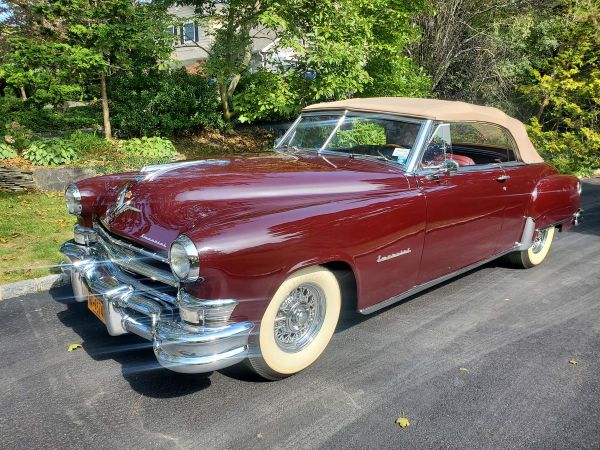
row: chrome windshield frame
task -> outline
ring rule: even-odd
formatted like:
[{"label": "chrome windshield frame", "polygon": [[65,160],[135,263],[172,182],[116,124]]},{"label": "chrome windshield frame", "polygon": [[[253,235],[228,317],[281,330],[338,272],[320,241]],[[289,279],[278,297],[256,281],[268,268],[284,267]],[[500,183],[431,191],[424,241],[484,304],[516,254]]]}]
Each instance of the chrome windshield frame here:
[{"label": "chrome windshield frame", "polygon": [[[401,121],[418,124],[420,124],[420,128],[408,158],[405,164],[390,160],[381,160],[381,162],[389,164],[408,172],[413,172],[418,164],[418,159],[423,146],[427,139],[432,127],[433,121],[429,119],[387,113],[377,113],[368,111],[354,110],[343,110],[322,110],[303,112],[299,115],[280,139],[275,142],[274,151],[281,151],[286,147],[279,145],[288,139],[290,134],[294,133],[303,117],[316,116],[322,115],[335,116],[339,115],[339,119],[331,133],[319,149],[306,149],[302,148],[298,150],[320,154],[328,154],[348,156],[348,153],[325,149],[346,118],[354,116],[361,117],[368,115],[369,117]],[[353,157],[358,157],[373,160],[368,155],[354,154]]]}]

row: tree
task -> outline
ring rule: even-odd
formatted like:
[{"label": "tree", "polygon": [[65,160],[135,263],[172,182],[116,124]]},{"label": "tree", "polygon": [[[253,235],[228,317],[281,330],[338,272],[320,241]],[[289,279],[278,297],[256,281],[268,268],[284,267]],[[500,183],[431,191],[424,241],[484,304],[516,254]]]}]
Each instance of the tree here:
[{"label": "tree", "polygon": [[[36,84],[39,91],[40,77],[44,78],[44,72],[51,72],[48,82],[52,84],[54,94],[72,95],[80,92],[74,87],[86,83],[94,77],[99,85],[103,112],[104,129],[106,138],[112,138],[107,80],[117,73],[156,67],[168,58],[171,51],[171,39],[167,32],[168,15],[162,3],[121,0],[13,0],[6,3],[13,4],[22,21],[30,25],[29,29],[19,28],[20,37],[30,35],[25,41],[21,38],[9,41],[12,47],[11,56],[19,56],[16,60],[11,59],[7,68],[13,70],[12,81],[23,86],[27,83]],[[70,86],[70,89],[57,89],[57,86]],[[40,59],[44,59],[45,66],[38,65]],[[68,83],[60,84],[68,79]]]},{"label": "tree", "polygon": [[519,84],[519,90],[530,107],[531,123],[529,130],[532,138],[542,151],[562,170],[575,172],[588,173],[600,167],[600,3],[596,0],[564,0],[555,5],[551,14],[529,21],[524,35],[527,46],[538,50],[526,60],[530,63],[525,66]]},{"label": "tree", "polygon": [[257,93],[266,91],[260,82],[297,93],[297,100],[300,105],[311,101],[341,98],[364,92],[385,92],[407,94],[427,91],[428,79],[404,52],[404,45],[419,36],[410,21],[411,16],[424,8],[425,0],[319,0],[236,0],[220,3],[210,0],[177,2],[195,6],[197,20],[208,25],[214,41],[209,48],[202,48],[209,54],[204,72],[215,79],[220,96],[224,119],[228,122],[239,113],[233,107],[242,104],[252,107],[245,118],[259,118],[261,110],[277,114],[286,113],[294,109],[278,95],[271,93],[272,105],[257,99],[261,104],[253,108],[247,95],[233,100],[241,78],[248,72],[252,58],[252,38],[258,34],[271,36],[274,49],[293,49],[296,56],[292,67],[280,68],[279,74],[254,76],[245,85]]}]

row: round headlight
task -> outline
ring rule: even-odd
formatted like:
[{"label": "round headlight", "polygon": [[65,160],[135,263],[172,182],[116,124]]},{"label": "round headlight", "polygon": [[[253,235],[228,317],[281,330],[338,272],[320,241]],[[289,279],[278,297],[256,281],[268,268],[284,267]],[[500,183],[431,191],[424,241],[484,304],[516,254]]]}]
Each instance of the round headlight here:
[{"label": "round headlight", "polygon": [[191,239],[184,235],[181,235],[175,240],[171,246],[169,254],[169,261],[171,269],[174,275],[182,281],[189,282],[196,281],[199,277],[199,259],[197,250]]},{"label": "round headlight", "polygon": [[80,215],[82,211],[82,204],[80,191],[74,183],[72,183],[65,189],[65,201],[68,212],[75,215]]}]

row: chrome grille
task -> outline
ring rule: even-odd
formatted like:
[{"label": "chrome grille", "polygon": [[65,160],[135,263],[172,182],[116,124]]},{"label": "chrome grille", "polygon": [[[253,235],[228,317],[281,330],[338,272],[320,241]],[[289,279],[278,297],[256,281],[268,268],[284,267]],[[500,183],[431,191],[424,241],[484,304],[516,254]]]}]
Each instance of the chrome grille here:
[{"label": "chrome grille", "polygon": [[124,270],[134,275],[138,275],[152,281],[165,284],[173,287],[177,287],[179,283],[175,276],[171,273],[167,257],[146,249],[137,246],[124,240],[117,238],[109,233],[101,225],[95,225],[94,229],[98,232],[98,241],[111,261],[119,266]]}]

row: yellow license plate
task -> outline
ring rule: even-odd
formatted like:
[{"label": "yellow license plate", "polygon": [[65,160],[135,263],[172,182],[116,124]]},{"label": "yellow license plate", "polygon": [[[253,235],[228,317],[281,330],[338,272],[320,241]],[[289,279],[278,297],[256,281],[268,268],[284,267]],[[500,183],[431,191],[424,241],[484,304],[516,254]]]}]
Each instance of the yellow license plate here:
[{"label": "yellow license plate", "polygon": [[88,309],[104,323],[106,323],[104,312],[104,307],[103,302],[94,296],[89,294],[88,299]]}]

